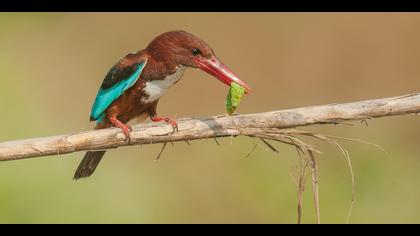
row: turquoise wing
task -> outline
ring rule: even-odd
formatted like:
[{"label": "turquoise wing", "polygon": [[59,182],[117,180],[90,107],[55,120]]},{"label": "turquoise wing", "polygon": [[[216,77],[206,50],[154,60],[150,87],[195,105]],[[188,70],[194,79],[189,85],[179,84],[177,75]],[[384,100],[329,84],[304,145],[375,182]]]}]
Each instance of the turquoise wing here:
[{"label": "turquoise wing", "polygon": [[99,90],[92,108],[90,120],[100,122],[104,119],[106,109],[116,100],[128,89],[134,85],[140,76],[147,62],[146,58],[138,62],[125,65],[120,62],[113,66],[105,78]]}]

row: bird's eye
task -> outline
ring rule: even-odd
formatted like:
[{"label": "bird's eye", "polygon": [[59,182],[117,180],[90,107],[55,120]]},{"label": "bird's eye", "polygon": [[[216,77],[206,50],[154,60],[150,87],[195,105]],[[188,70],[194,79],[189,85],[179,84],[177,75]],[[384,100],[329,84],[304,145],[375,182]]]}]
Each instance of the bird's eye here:
[{"label": "bird's eye", "polygon": [[201,54],[201,51],[199,49],[195,48],[192,50],[192,54],[195,56],[197,56]]}]

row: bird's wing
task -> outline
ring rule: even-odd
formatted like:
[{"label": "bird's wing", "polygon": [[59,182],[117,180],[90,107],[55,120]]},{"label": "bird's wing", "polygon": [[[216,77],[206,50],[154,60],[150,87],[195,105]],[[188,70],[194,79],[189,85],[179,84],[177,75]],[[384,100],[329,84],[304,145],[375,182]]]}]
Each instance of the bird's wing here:
[{"label": "bird's wing", "polygon": [[138,79],[147,62],[147,57],[137,54],[129,54],[114,65],[110,70],[106,76],[99,90],[92,108],[90,120],[100,122],[104,117],[104,113],[106,109],[128,89],[134,85]]}]

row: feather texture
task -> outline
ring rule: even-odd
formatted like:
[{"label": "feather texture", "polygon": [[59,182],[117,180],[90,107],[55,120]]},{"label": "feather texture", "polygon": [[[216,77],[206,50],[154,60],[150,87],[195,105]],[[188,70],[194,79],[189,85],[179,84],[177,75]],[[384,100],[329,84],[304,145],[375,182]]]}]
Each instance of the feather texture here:
[{"label": "feather texture", "polygon": [[92,108],[91,113],[91,121],[96,121],[101,122],[104,116],[104,111],[117,99],[128,89],[134,85],[140,76],[142,71],[147,63],[147,58],[140,61],[129,65],[125,65],[120,62],[113,67],[107,75],[99,90]]}]

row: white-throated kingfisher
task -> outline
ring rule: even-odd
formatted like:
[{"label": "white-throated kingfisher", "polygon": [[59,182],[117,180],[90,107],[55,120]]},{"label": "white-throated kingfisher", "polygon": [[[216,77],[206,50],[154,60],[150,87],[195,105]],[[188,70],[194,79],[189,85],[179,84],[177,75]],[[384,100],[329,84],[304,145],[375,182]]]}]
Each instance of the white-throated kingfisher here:
[{"label": "white-throated kingfisher", "polygon": [[[229,86],[233,81],[245,88],[246,93],[250,93],[250,88],[242,81],[216,57],[211,47],[201,39],[185,31],[179,30],[164,33],[152,40],[146,49],[131,53],[119,60],[110,70],[105,77],[97,95],[91,111],[90,121],[96,121],[95,129],[102,129],[112,127],[119,127],[129,141],[131,128],[127,123],[131,120],[138,117],[149,117],[154,122],[163,121],[173,126],[174,132],[178,129],[176,121],[166,117],[158,117],[156,109],[160,97],[172,86],[179,81],[187,67],[198,68],[210,74]],[[89,151],[85,155],[74,175],[74,179],[90,176],[95,170],[106,151]]]}]

